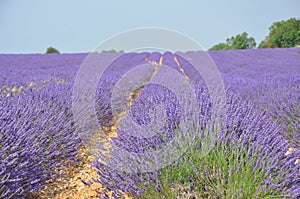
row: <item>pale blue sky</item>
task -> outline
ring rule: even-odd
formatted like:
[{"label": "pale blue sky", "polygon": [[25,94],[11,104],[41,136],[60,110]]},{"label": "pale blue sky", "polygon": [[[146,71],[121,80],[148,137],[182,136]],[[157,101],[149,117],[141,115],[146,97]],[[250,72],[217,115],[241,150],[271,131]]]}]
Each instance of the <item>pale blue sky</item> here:
[{"label": "pale blue sky", "polygon": [[246,31],[249,35],[254,37],[258,44],[268,33],[268,28],[273,22],[293,17],[300,18],[300,0],[198,0],[188,0],[184,1],[170,0],[129,0],[125,1],[117,0],[44,0],[0,0],[0,53],[44,53],[48,46],[54,46],[62,52],[87,52],[91,50],[104,40],[113,35],[133,28],[150,27],[162,27],[176,30],[186,34],[196,40],[206,49],[217,43],[225,41],[226,38]]}]

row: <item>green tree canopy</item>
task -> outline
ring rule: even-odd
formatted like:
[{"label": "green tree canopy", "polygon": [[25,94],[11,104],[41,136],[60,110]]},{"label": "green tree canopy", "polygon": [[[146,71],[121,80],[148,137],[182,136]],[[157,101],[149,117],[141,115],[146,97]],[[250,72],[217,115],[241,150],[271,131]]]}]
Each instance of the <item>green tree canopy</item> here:
[{"label": "green tree canopy", "polygon": [[56,53],[59,54],[60,53],[56,48],[52,47],[48,47],[46,51],[46,54]]},{"label": "green tree canopy", "polygon": [[236,35],[226,39],[226,43],[220,43],[215,45],[208,50],[221,50],[238,49],[248,49],[256,47],[256,43],[254,38],[252,37],[248,37],[248,35],[245,31],[244,33]]},{"label": "green tree canopy", "polygon": [[300,20],[295,18],[289,18],[291,19],[274,22],[269,28],[269,35],[260,43],[258,47],[261,48],[275,48],[284,47],[282,48],[293,47],[299,45],[300,45]]},{"label": "green tree canopy", "polygon": [[225,43],[221,43],[217,44],[210,48],[209,50],[225,50],[230,49],[230,46]]}]

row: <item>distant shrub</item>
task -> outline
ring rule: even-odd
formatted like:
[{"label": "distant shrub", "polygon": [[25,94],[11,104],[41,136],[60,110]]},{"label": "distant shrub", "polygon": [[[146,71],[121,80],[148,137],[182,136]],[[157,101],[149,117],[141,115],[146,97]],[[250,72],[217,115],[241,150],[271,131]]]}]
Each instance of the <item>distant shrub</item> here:
[{"label": "distant shrub", "polygon": [[52,47],[48,47],[46,53],[46,54],[50,54],[54,53],[59,54],[60,53],[59,50],[55,49],[57,48]]}]

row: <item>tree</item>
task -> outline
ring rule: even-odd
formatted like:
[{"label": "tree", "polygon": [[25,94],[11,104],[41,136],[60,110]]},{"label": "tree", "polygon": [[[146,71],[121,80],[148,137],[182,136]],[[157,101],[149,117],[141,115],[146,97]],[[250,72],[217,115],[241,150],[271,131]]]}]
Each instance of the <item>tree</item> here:
[{"label": "tree", "polygon": [[46,53],[47,54],[55,53],[59,54],[60,53],[56,48],[52,47],[48,47]]},{"label": "tree", "polygon": [[216,45],[215,45],[211,48],[208,50],[220,50],[237,49],[249,49],[254,48],[256,47],[256,43],[254,38],[252,37],[248,37],[248,35],[245,31],[244,33],[236,35],[235,38],[233,35],[231,38],[227,38],[226,41],[226,43],[220,43]]},{"label": "tree", "polygon": [[264,40],[260,43],[258,47],[261,48],[279,48],[281,47],[285,48],[292,47],[299,45],[300,45],[300,20],[295,18],[289,18],[291,19],[274,22],[269,28],[269,33]]},{"label": "tree", "polygon": [[233,49],[250,49],[256,47],[256,43],[254,38],[253,37],[249,37],[248,39],[248,34],[245,32],[241,34],[239,34],[235,37],[231,37],[231,38],[226,40],[227,44]]},{"label": "tree", "polygon": [[114,49],[110,49],[112,50],[102,50],[101,53],[124,53],[124,51],[122,50],[117,51]]},{"label": "tree", "polygon": [[230,49],[230,46],[224,43],[220,43],[213,46],[213,47],[208,50],[225,50]]}]

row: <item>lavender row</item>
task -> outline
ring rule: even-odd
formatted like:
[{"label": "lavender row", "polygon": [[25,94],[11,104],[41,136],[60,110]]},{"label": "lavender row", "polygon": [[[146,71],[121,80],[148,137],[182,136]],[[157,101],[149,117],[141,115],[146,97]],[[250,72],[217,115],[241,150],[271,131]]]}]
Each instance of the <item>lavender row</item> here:
[{"label": "lavender row", "polygon": [[70,96],[70,85],[57,85],[48,85],[45,89],[34,91],[29,91],[24,95],[16,97],[1,97],[0,102],[1,106],[0,119],[0,198],[23,198],[26,193],[30,191],[37,191],[43,188],[49,179],[59,177],[60,170],[63,169],[65,164],[74,162],[80,142],[79,138],[75,131],[70,110],[71,105]]}]

